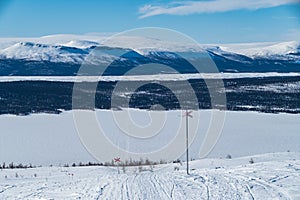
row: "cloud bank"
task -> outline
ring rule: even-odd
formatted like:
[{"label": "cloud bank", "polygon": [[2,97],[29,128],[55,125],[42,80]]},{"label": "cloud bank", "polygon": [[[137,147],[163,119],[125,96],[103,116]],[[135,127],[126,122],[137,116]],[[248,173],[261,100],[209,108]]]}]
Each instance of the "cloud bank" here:
[{"label": "cloud bank", "polygon": [[187,15],[192,14],[207,13],[224,12],[242,9],[255,10],[263,8],[267,8],[279,6],[287,4],[300,3],[300,0],[206,0],[204,1],[191,1],[171,3],[164,5],[157,6],[149,4],[144,6],[139,9],[140,18],[144,18],[152,16],[165,14],[174,15]]}]

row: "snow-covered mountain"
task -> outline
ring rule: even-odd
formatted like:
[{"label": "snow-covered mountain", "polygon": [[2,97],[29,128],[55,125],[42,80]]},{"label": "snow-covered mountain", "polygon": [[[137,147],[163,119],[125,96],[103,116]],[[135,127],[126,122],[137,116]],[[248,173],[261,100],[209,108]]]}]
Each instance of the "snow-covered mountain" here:
[{"label": "snow-covered mountain", "polygon": [[[163,42],[164,41],[152,41],[148,38],[126,38],[124,40],[131,42],[128,44],[118,40],[110,43],[111,47],[130,48],[140,54],[145,55],[170,49],[174,52],[193,52],[202,49],[220,56],[223,56],[232,60],[241,61],[238,57],[255,59],[259,58],[278,59],[299,59],[300,47],[300,42],[293,41],[287,42],[278,42],[254,43],[232,44],[210,45],[200,45],[200,48],[189,44],[185,46]],[[66,37],[65,35],[59,35],[57,36],[47,36],[39,38],[28,38],[0,39],[0,54],[2,58],[8,58],[32,60],[47,60],[57,62],[74,62],[82,60],[82,56],[86,55],[90,49],[96,46],[101,46],[104,37],[94,37],[86,36],[88,39],[82,39],[83,36]],[[135,49],[135,43],[144,43],[147,48],[141,49]],[[68,59],[65,57],[71,57]]]},{"label": "snow-covered mountain", "polygon": [[288,42],[274,43],[266,43],[234,44],[221,46],[220,48],[226,51],[237,53],[254,59],[258,58],[279,59],[292,59],[299,60],[300,44],[300,42],[292,41]]},{"label": "snow-covered mountain", "polygon": [[21,59],[33,61],[41,61],[60,62],[64,62],[69,63],[67,62],[79,63],[83,62],[84,58],[89,52],[90,48],[80,48],[69,46],[62,46],[42,44],[29,42],[20,42],[11,46],[0,51],[2,58],[7,59]]},{"label": "snow-covered mountain", "polygon": [[[156,40],[149,38],[128,37],[119,39],[109,43],[103,42],[106,37],[102,36],[95,36],[57,35],[55,36],[47,36],[39,38],[20,38],[0,39],[0,75],[76,75],[80,65],[84,62],[89,54],[96,48],[102,52],[95,57],[89,57],[88,61],[93,64],[102,63],[108,64],[112,63],[116,67],[121,67],[125,71],[139,64],[156,63],[162,64],[170,66],[183,73],[193,73],[186,62],[177,55],[183,53],[192,57],[196,55],[200,55],[203,51],[208,53],[214,61],[221,72],[300,72],[300,42],[262,43],[236,44],[208,45],[197,46],[190,44],[185,45]],[[126,52],[125,56],[119,52]],[[138,48],[144,46],[148,48]],[[121,54],[121,59],[117,57]],[[112,75],[116,75],[111,70]]]}]

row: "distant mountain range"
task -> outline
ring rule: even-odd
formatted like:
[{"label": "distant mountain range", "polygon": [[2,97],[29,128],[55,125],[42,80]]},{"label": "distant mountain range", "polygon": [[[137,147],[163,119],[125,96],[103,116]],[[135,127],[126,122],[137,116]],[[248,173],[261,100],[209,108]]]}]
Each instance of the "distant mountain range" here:
[{"label": "distant mountain range", "polygon": [[[111,45],[103,43],[104,37],[88,36],[59,35],[36,38],[0,38],[0,76],[76,76],[82,63],[87,60],[91,67],[87,75],[93,75],[96,66],[100,63],[110,67],[105,71],[105,75],[122,75],[136,66],[144,64],[155,63],[161,64],[169,66],[182,73],[194,73],[196,72],[189,62],[179,55],[187,55],[199,60],[201,56],[196,58],[193,56],[202,55],[204,51],[211,57],[217,66],[220,72],[277,72],[281,73],[285,72],[300,72],[300,43],[295,41],[276,43],[260,43],[238,44],[210,45],[201,45],[200,49],[193,46],[185,45],[187,46],[178,45],[173,47],[169,44],[162,43],[155,41],[158,47],[144,48],[140,48],[136,49],[134,43],[145,41],[145,46],[152,40],[148,38],[130,38],[131,44],[126,45],[116,42]],[[99,52],[96,57],[89,56],[94,49]],[[206,68],[203,72],[214,72]],[[157,73],[169,73],[164,70]],[[167,46],[167,48],[159,48]]]}]

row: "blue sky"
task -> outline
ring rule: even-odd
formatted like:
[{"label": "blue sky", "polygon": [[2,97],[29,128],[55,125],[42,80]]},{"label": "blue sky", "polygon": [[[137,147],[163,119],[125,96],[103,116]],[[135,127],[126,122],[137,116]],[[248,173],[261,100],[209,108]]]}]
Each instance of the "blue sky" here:
[{"label": "blue sky", "polygon": [[220,0],[188,1],[184,2],[165,0],[144,1],[146,0],[131,1],[121,0],[117,1],[81,0],[64,1],[60,0],[0,0],[0,37],[32,37],[63,33],[74,34],[82,34],[100,32],[111,33],[115,33],[135,28],[154,26],[173,29],[181,32],[187,34],[201,43],[226,43],[249,42],[276,41],[300,40],[300,0],[253,0],[249,1],[243,0]]}]

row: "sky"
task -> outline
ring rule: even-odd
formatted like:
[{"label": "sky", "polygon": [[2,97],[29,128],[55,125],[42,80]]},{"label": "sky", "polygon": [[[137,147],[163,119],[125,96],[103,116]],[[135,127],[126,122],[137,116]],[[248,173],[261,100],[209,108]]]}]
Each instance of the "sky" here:
[{"label": "sky", "polygon": [[159,27],[172,29],[183,33],[193,38],[201,43],[234,43],[257,42],[300,40],[300,0],[217,0],[183,1],[159,0],[146,1],[144,0],[132,1],[122,0],[110,1],[88,0],[74,0],[70,1],[54,0],[0,0],[0,37],[35,37],[56,34],[78,34],[101,33],[116,33],[136,28],[149,27]]}]

